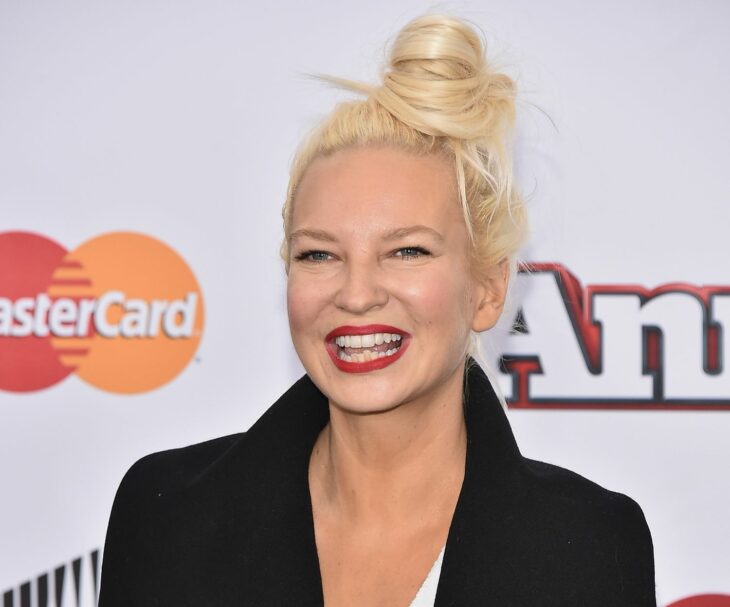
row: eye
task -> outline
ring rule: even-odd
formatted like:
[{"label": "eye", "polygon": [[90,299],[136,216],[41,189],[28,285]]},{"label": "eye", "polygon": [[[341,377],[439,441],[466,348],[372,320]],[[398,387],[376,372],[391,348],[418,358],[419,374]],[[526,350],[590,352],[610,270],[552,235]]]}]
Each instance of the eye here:
[{"label": "eye", "polygon": [[315,263],[319,263],[326,262],[331,256],[328,252],[324,251],[316,250],[308,250],[300,253],[295,256],[295,260],[308,262]]},{"label": "eye", "polygon": [[414,259],[425,256],[430,255],[430,252],[422,247],[418,246],[411,246],[398,249],[394,254],[395,256],[400,257],[405,260],[410,259]]}]

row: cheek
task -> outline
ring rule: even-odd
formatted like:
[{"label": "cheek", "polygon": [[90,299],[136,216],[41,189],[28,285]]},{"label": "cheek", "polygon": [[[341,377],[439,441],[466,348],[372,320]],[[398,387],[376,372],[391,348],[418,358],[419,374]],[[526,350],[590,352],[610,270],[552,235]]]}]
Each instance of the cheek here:
[{"label": "cheek", "polygon": [[414,319],[422,326],[436,330],[453,333],[455,339],[460,339],[471,323],[468,317],[469,300],[468,284],[459,268],[445,266],[437,271],[425,272],[411,280],[402,281],[395,286],[401,300],[408,306]]},{"label": "cheek", "polygon": [[313,321],[319,316],[326,300],[326,295],[316,281],[307,278],[291,271],[287,283],[287,308],[290,327],[293,339],[297,339],[305,333],[307,329],[311,329]]}]

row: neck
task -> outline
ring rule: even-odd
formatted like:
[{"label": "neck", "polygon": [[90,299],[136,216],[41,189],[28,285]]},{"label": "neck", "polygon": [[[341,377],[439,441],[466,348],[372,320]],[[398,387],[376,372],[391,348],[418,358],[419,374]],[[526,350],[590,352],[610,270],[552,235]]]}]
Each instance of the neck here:
[{"label": "neck", "polygon": [[463,482],[466,451],[466,428],[463,415],[462,396],[463,366],[435,393],[385,412],[369,415],[358,415],[345,411],[330,403],[330,422],[317,439],[310,461],[310,488],[321,506],[353,522],[382,523],[416,516],[425,520],[441,516],[444,510],[452,510]]}]

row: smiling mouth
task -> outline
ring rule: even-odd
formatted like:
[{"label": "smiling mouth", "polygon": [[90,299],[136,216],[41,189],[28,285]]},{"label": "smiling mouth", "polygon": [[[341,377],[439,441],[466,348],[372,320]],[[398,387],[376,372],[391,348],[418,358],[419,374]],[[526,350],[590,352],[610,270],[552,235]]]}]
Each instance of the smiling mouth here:
[{"label": "smiling mouth", "polygon": [[346,362],[363,363],[392,356],[398,352],[402,345],[402,335],[395,333],[373,333],[361,335],[340,335],[334,339],[337,349],[338,359]]},{"label": "smiling mouth", "polygon": [[337,368],[348,373],[361,373],[379,370],[389,366],[400,358],[408,347],[412,336],[408,333],[390,325],[374,324],[362,326],[341,326],[329,333],[325,338],[328,354]]}]

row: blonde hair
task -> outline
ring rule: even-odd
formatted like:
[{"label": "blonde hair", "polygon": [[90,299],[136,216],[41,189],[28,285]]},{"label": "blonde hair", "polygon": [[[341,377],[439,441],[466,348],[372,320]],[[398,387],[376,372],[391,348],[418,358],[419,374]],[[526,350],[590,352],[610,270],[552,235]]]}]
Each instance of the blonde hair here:
[{"label": "blonde hair", "polygon": [[[362,94],[365,98],[341,103],[302,142],[292,163],[286,201],[282,211],[285,235],[280,252],[288,271],[290,259],[289,244],[292,211],[298,186],[313,160],[345,148],[368,145],[386,145],[400,147],[418,154],[442,154],[453,163],[461,206],[470,241],[472,267],[478,276],[503,261],[508,262],[511,274],[516,270],[516,254],[526,234],[526,218],[523,201],[515,186],[508,137],[515,121],[515,85],[510,77],[493,69],[486,60],[484,43],[473,27],[461,19],[443,15],[426,15],[411,21],[400,31],[393,44],[379,86],[328,76],[321,78],[343,88]],[[478,349],[474,339],[470,351]]]},{"label": "blonde hair", "polygon": [[415,153],[441,153],[453,162],[462,210],[471,245],[473,266],[478,274],[506,260],[515,271],[516,254],[525,236],[527,222],[523,201],[514,184],[511,156],[508,149],[508,138],[515,119],[515,87],[511,77],[493,70],[487,61],[482,40],[475,30],[463,20],[445,15],[426,15],[409,22],[396,37],[380,84],[376,86],[328,76],[322,78],[341,87],[363,94],[366,98],[340,103],[302,142],[292,162],[286,199],[283,210],[284,232],[281,254],[288,270],[291,217],[298,186],[312,161],[321,156],[328,156],[344,148],[367,145],[388,145],[404,148]]}]

